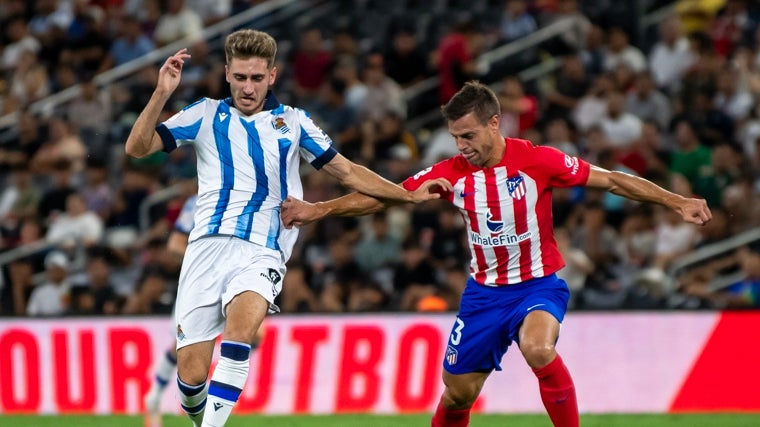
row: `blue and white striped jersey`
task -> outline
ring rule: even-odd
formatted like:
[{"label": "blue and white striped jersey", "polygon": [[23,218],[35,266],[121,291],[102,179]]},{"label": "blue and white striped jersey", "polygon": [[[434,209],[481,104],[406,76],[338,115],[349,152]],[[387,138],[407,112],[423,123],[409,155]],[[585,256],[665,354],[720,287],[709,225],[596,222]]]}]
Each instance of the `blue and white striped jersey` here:
[{"label": "blue and white striped jersey", "polygon": [[301,156],[318,170],[337,154],[330,139],[303,110],[280,104],[270,91],[262,112],[246,117],[233,106],[232,99],[216,100],[204,98],[190,105],[155,128],[163,140],[165,151],[170,152],[179,145],[192,144],[197,152],[198,188],[197,208],[194,217],[195,224],[189,237],[190,242],[207,235],[231,235],[281,252],[285,263],[289,258],[298,233],[296,228],[288,230],[283,227],[280,217],[280,205],[289,194],[302,199],[303,192],[299,172],[299,165]]},{"label": "blue and white striped jersey", "polygon": [[184,202],[182,209],[175,222],[174,226],[174,230],[182,233],[188,235],[191,233],[194,225],[194,217],[197,201],[197,195],[193,195]]}]

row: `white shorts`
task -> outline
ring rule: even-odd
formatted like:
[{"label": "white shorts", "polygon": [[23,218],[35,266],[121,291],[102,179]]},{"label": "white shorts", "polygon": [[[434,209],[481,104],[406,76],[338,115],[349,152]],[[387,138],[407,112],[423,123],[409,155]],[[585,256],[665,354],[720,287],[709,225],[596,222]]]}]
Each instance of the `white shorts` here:
[{"label": "white shorts", "polygon": [[200,342],[216,339],[223,332],[226,305],[237,295],[247,291],[254,291],[269,301],[269,312],[278,312],[279,308],[273,302],[282,289],[282,282],[286,269],[280,252],[231,236],[215,236],[201,238],[189,244],[182,263],[175,309],[177,348]]}]

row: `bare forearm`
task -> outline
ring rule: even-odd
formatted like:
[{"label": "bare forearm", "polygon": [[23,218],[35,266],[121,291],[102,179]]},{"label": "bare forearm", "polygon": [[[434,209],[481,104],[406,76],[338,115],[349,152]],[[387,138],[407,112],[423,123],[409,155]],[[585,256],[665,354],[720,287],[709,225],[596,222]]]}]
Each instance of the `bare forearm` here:
[{"label": "bare forearm", "polygon": [[677,194],[670,192],[647,180],[625,173],[612,170],[610,178],[613,186],[608,190],[612,193],[636,201],[656,203],[674,209],[683,197]]},{"label": "bare forearm", "polygon": [[131,130],[126,143],[125,150],[128,155],[135,157],[143,157],[152,154],[151,149],[151,144],[154,134],[156,124],[163,109],[170,95],[155,90],[149,101],[135,122]]},{"label": "bare forearm", "polygon": [[351,194],[327,201],[315,203],[316,208],[318,209],[320,218],[328,216],[346,216],[351,217],[367,215],[380,211],[397,203],[378,200],[379,199],[360,193],[353,193]]},{"label": "bare forearm", "polygon": [[347,179],[342,182],[342,184],[358,192],[380,199],[386,199],[400,203],[404,203],[413,201],[410,192],[398,185],[379,176],[363,166],[353,164],[353,174],[347,174]]}]

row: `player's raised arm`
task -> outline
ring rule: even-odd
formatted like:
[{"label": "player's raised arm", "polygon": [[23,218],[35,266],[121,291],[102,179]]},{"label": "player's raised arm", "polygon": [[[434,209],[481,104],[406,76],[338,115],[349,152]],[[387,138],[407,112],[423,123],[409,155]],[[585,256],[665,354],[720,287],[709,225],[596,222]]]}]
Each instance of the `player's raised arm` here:
[{"label": "player's raised arm", "polygon": [[182,49],[167,59],[160,69],[156,87],[150,99],[135,122],[126,141],[125,150],[127,155],[138,158],[147,156],[160,150],[163,146],[161,139],[155,130],[155,126],[164,107],[169,98],[179,84],[184,61],[191,58],[186,49]]},{"label": "player's raised arm", "polygon": [[433,199],[440,198],[440,193],[428,190],[433,185],[438,185],[448,191],[452,189],[451,184],[445,179],[434,180],[434,184],[429,184],[422,188],[412,191],[407,190],[400,186],[389,181],[365,167],[352,162],[338,154],[322,168],[337,179],[343,185],[356,191],[376,198],[398,203],[404,203],[408,202],[417,203]]},{"label": "player's raised arm", "polygon": [[713,217],[704,199],[688,198],[668,191],[648,180],[618,171],[611,171],[592,165],[587,183],[588,187],[603,189],[617,195],[637,201],[657,203],[672,209],[680,214],[683,220],[700,225],[707,223]]}]

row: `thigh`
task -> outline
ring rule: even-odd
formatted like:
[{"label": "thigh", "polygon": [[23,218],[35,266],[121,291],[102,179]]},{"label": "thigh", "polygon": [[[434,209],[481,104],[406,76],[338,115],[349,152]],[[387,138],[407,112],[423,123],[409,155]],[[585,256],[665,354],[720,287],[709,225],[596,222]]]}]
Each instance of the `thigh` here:
[{"label": "thigh", "polygon": [[230,269],[234,272],[225,288],[222,298],[222,303],[225,308],[225,316],[227,306],[236,296],[249,291],[255,292],[268,302],[268,312],[280,312],[274,301],[281,291],[286,270],[280,252],[246,242],[235,242],[238,247],[238,258],[232,261],[240,267]]},{"label": "thigh", "polygon": [[179,285],[175,307],[175,317],[177,348],[201,342],[215,339],[222,332],[224,319],[221,313],[221,294],[223,290],[224,275],[215,267],[221,250],[221,245],[213,239],[208,238],[192,242],[188,247],[183,262],[179,280]]},{"label": "thigh", "polygon": [[460,303],[460,309],[451,331],[447,344],[443,365],[445,371],[455,375],[476,372],[489,372],[493,370],[501,370],[500,362],[510,343],[504,331],[504,321],[500,306],[489,294],[492,290],[479,285],[468,284]]}]

